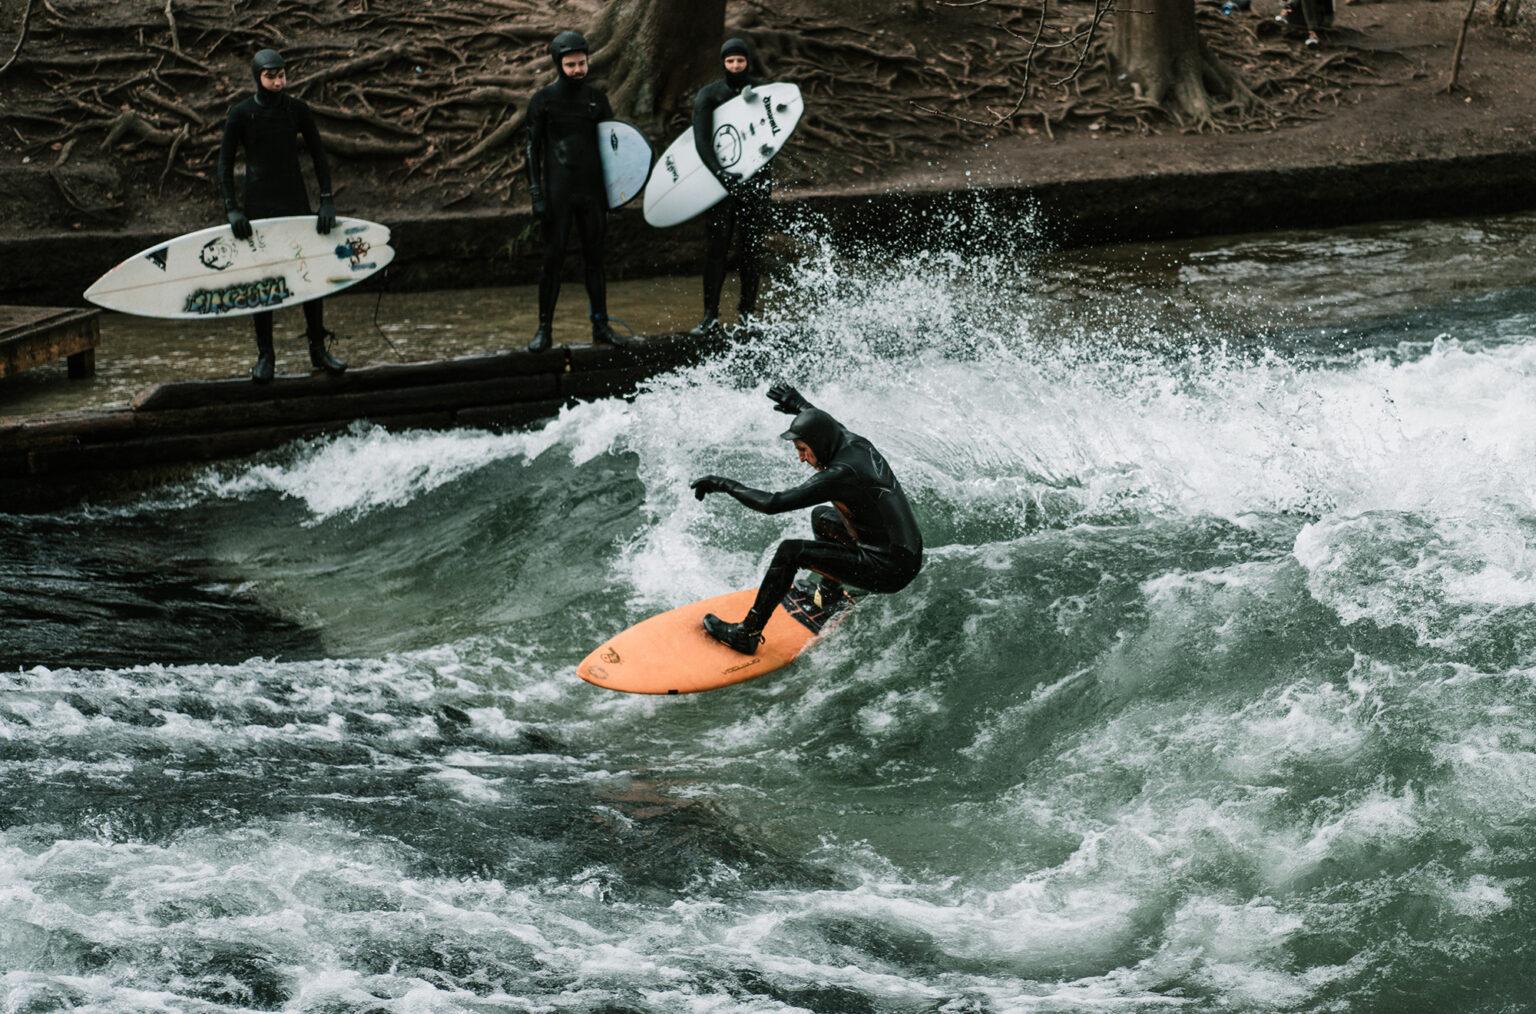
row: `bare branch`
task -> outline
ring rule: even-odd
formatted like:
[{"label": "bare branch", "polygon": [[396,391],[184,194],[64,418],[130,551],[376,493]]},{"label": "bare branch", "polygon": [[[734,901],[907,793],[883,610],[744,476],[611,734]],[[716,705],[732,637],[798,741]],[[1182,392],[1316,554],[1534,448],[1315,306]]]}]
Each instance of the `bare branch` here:
[{"label": "bare branch", "polygon": [[3,65],[0,65],[0,75],[4,74],[16,60],[27,38],[31,15],[33,8],[33,0],[27,0],[26,6],[24,10],[17,40],[10,56]]},{"label": "bare branch", "polygon": [[[177,27],[173,6],[175,0],[166,0],[164,12],[168,25],[172,48],[177,54],[182,54],[178,36]],[[164,177],[162,175],[162,186]]]},{"label": "bare branch", "polygon": [[1058,87],[1070,81],[1076,80],[1083,69],[1092,45],[1094,33],[1103,18],[1115,9],[1115,0],[1095,0],[1095,13],[1077,63],[1067,75],[1051,84],[1052,87]]},{"label": "bare branch", "polygon": [[1461,61],[1470,24],[1475,12],[1477,0],[1469,0],[1469,5],[1460,27],[1454,49],[1451,68],[1448,82],[1444,91],[1449,93],[1455,90],[1458,84]]}]

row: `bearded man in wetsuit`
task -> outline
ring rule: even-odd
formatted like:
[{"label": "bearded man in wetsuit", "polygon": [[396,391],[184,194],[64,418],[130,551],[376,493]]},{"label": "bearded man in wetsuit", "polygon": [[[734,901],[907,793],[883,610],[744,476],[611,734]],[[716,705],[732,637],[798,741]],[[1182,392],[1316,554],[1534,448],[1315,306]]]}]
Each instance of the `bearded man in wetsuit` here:
[{"label": "bearded man in wetsuit", "polygon": [[[219,179],[228,220],[237,239],[248,240],[254,233],[249,219],[311,214],[306,185],[299,164],[297,138],[301,136],[313,162],[314,172],[320,191],[317,232],[328,235],[336,220],[330,173],[324,147],[309,107],[301,100],[285,93],[287,82],[285,60],[276,50],[262,49],[253,58],[252,71],[256,86],[255,94],[232,107],[226,119],[218,160]],[[322,300],[315,299],[302,303],[312,367],[332,373],[343,373],[347,366],[328,351],[327,340],[335,336],[324,327]],[[274,377],[273,312],[265,311],[253,315],[259,357],[250,374],[257,383],[270,382]],[[244,146],[246,166],[243,208],[235,199],[234,170],[238,149]]]},{"label": "bearded man in wetsuit", "polygon": [[795,420],[781,438],[793,441],[800,460],[812,466],[817,474],[799,486],[776,494],[748,487],[734,480],[710,475],[690,483],[698,500],[713,492],[727,493],[749,508],[770,515],[817,505],[811,515],[814,540],[792,539],[780,542],[747,616],[734,624],[709,613],[702,622],[708,635],[740,653],[754,654],[769,618],[791,587],[798,569],[810,569],[822,574],[817,604],[830,609],[842,604],[844,582],[878,594],[900,591],[916,577],[922,564],[922,536],[903,490],[882,455],[867,439],[849,432],[828,413],[815,408],[790,385],[776,385],[767,393],[778,411],[795,414]]},{"label": "bearded man in wetsuit", "polygon": [[749,180],[721,163],[714,144],[714,113],[718,107],[738,95],[744,87],[762,85],[762,81],[750,75],[750,49],[746,41],[732,37],[721,46],[723,77],[703,87],[696,97],[693,112],[693,130],[696,149],[706,168],[720,181],[728,195],[707,212],[707,242],[703,281],[704,316],[691,333],[702,336],[719,330],[719,305],[726,274],[733,230],[740,233],[740,296],[738,304],[738,324],[746,324],[755,312],[762,270],[763,242],[770,215],[771,163],[756,172]]},{"label": "bearded man in wetsuit", "polygon": [[629,341],[613,331],[608,321],[603,251],[608,206],[598,145],[598,123],[614,116],[605,93],[585,81],[589,71],[587,42],[580,33],[568,30],[555,36],[549,47],[559,78],[533,95],[527,108],[527,155],[532,211],[541,220],[545,244],[539,291],[539,324],[527,350],[541,353],[552,346],[552,322],[561,284],[561,270],[572,225],[580,236],[594,342],[623,346]]}]

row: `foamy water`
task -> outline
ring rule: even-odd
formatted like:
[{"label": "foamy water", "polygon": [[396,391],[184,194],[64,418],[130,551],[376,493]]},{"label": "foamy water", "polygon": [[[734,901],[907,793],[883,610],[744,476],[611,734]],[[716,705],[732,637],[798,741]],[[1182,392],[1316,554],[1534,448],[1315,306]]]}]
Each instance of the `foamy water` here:
[{"label": "foamy water", "polygon": [[[575,406],[533,432],[390,433],[367,427],[210,472],[125,508],[0,521],[0,780],[0,991],[8,1010],[347,1011],[1510,1011],[1528,1003],[1536,762],[1535,428],[1536,230],[1517,219],[1201,244],[1159,283],[1014,246],[989,259],[928,250],[857,263],[819,247],[781,282],[779,322],[764,341],[650,384],[633,399]],[[784,379],[882,447],[915,504],[929,547],[923,574],[903,594],[869,597],[815,650],[781,673],[708,695],[655,699],[607,693],[574,678],[574,664],[608,634],[657,610],[756,582],[777,538],[806,532],[805,516],[757,517],[719,496],[696,502],[687,481],[711,472],[778,489],[803,477],[764,391]],[[1445,288],[1419,269],[1440,248]]]}]

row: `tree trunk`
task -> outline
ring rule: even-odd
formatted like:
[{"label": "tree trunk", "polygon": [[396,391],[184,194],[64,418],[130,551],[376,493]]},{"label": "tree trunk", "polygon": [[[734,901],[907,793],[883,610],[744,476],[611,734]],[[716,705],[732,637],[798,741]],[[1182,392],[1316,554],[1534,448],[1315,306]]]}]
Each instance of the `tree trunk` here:
[{"label": "tree trunk", "polygon": [[605,89],[616,114],[645,124],[660,125],[677,113],[688,111],[694,89],[720,72],[718,49],[723,40],[726,0],[610,0],[586,30],[594,76]]},{"label": "tree trunk", "polygon": [[[1194,0],[1119,0],[1108,51],[1113,69],[1129,81],[1136,97],[1165,110],[1179,123],[1200,129],[1217,126],[1216,113],[1223,108],[1246,112],[1259,102],[1241,78],[1226,68],[1208,48],[1196,30]],[[1213,96],[1223,99],[1213,104]]]}]

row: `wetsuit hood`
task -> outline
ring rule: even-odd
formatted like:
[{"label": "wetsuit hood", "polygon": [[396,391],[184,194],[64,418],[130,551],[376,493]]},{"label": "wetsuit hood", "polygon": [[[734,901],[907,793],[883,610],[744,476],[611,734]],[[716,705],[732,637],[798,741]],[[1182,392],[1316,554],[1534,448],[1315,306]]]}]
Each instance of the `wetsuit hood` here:
[{"label": "wetsuit hood", "polygon": [[815,455],[818,466],[825,467],[831,464],[834,457],[843,448],[847,435],[843,427],[828,412],[815,408],[809,408],[799,413],[790,426],[780,437],[786,440],[802,439]]},{"label": "wetsuit hood", "polygon": [[550,53],[561,82],[571,82],[563,70],[562,61],[564,56],[574,53],[590,53],[589,45],[581,33],[574,31],[565,31],[556,35],[550,45]]},{"label": "wetsuit hood", "polygon": [[269,105],[278,98],[278,94],[266,89],[261,82],[261,75],[263,71],[284,69],[286,65],[284,58],[278,51],[271,49],[262,49],[255,54],[252,60],[252,72],[256,87],[256,95],[258,102],[264,105]]},{"label": "wetsuit hood", "polygon": [[743,39],[734,37],[723,42],[720,53],[722,64],[726,57],[733,55],[739,55],[745,57],[748,61],[747,66],[741,73],[735,74],[728,71],[723,71],[725,80],[728,86],[734,90],[738,91],[749,82],[751,66],[751,53],[749,44]]}]

